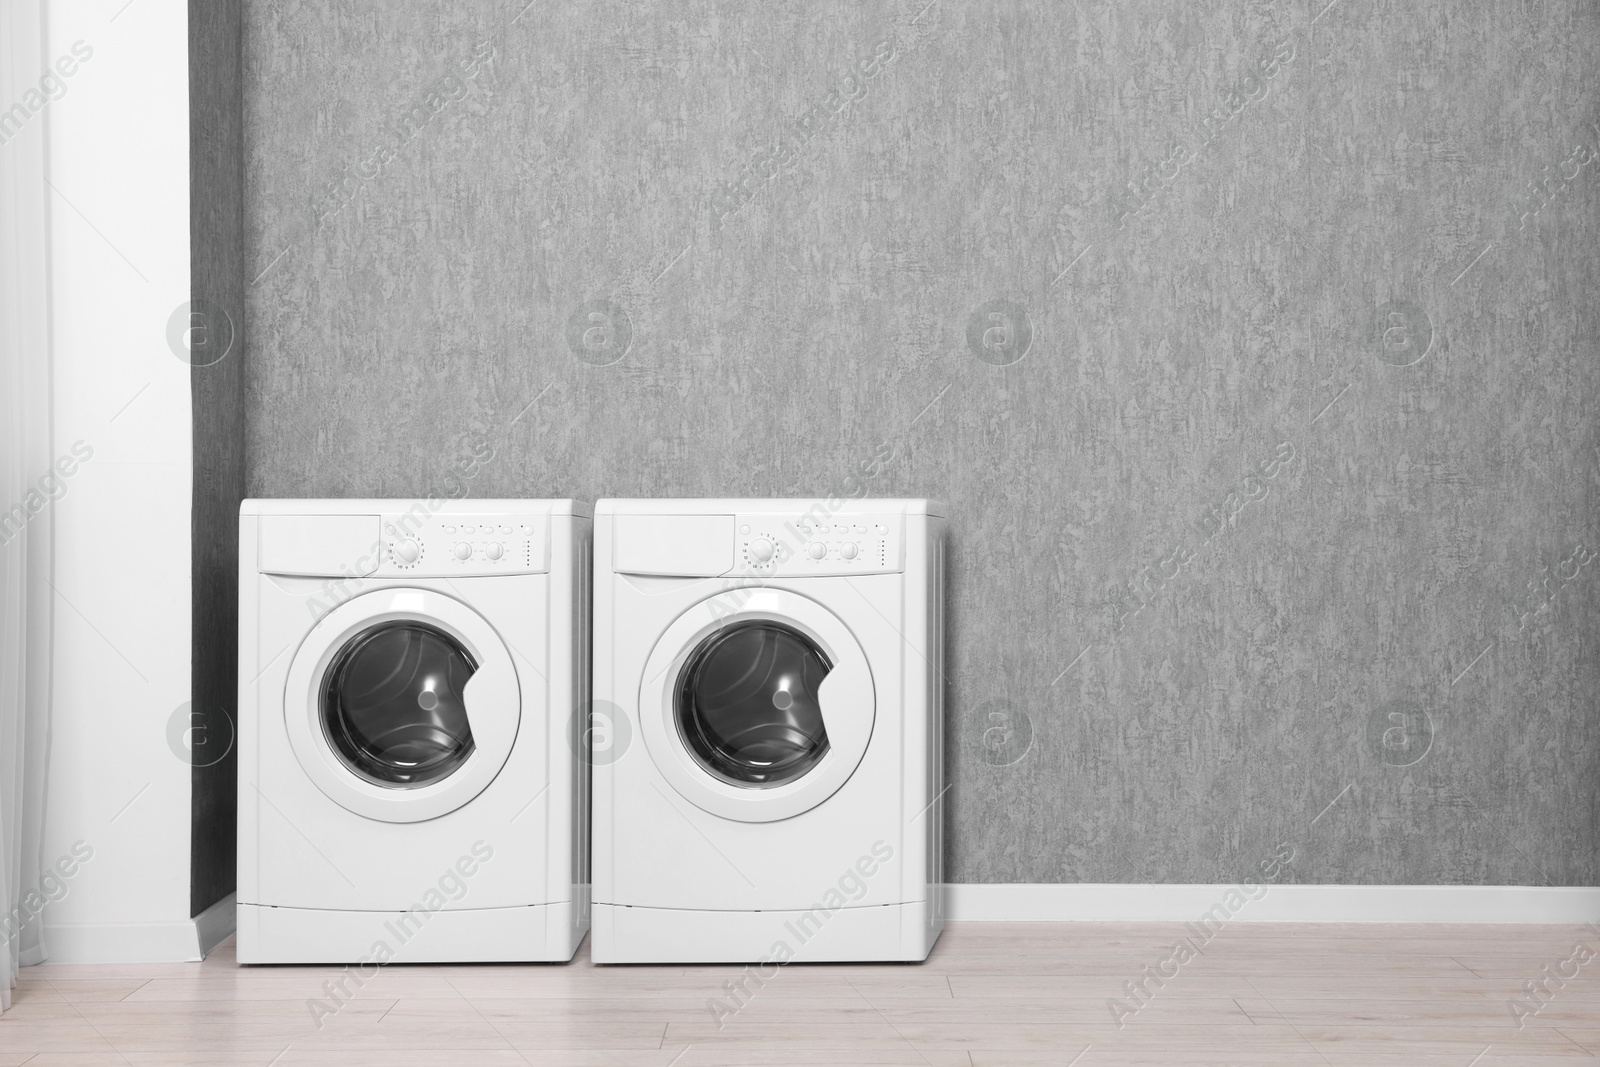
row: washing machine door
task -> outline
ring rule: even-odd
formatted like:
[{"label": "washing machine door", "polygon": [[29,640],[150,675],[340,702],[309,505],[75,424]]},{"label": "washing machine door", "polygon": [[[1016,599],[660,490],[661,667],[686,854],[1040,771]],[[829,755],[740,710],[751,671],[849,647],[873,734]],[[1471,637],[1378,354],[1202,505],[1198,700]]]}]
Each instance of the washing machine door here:
[{"label": "washing machine door", "polygon": [[640,694],[641,731],[651,758],[680,795],[706,812],[738,821],[763,822],[791,818],[824,802],[849,780],[867,750],[875,720],[875,688],[866,655],[845,623],[816,601],[789,591],[742,587],[707,599],[680,616],[659,639],[648,661]]},{"label": "washing machine door", "polygon": [[401,588],[363,593],[332,610],[315,625],[296,652],[285,689],[284,712],[288,735],[301,768],[330,799],[355,813],[380,821],[406,823],[436,818],[467,804],[494,780],[508,758],[520,725],[521,692],[509,650],[488,621],[458,600],[433,591]]}]

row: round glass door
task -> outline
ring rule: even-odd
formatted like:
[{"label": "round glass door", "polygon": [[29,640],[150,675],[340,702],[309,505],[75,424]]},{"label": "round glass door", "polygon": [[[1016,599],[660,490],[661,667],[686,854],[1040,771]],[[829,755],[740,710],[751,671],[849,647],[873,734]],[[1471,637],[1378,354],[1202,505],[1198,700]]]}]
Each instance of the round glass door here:
[{"label": "round glass door", "polygon": [[466,684],[479,667],[464,645],[441,629],[414,621],[389,621],[369,627],[349,638],[327,666],[319,704],[323,732],[342,763],[366,781],[392,789],[418,788],[443,780],[461,768],[476,748],[463,697]]},{"label": "round glass door", "polygon": [[829,740],[818,698],[819,687],[833,667],[826,654],[809,638],[794,628],[767,621],[752,621],[724,627],[706,637],[684,663],[675,698],[675,715],[680,736],[699,765],[721,780],[742,787],[771,787],[794,781],[812,770],[829,751]]}]

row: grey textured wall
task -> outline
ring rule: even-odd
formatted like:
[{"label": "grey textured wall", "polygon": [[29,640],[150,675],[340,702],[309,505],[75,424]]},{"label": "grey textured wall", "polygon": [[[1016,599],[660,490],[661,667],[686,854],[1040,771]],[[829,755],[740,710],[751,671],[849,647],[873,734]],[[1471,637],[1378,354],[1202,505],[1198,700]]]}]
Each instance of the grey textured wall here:
[{"label": "grey textured wall", "polygon": [[1600,873],[1600,761],[1595,644],[1600,573],[1584,567],[1596,528],[1595,218],[1600,12],[1591,3],[1418,0],[820,4],[290,2],[245,1],[249,492],[254,495],[821,495],[864,467],[872,494],[940,496],[952,506],[950,878],[955,881],[1206,882],[1243,877],[1283,843],[1296,849],[1287,877],[1303,882],[1593,884]]},{"label": "grey textured wall", "polygon": [[191,522],[193,658],[190,707],[191,803],[191,911],[196,915],[235,889],[237,757],[233,747],[237,699],[237,573],[238,510],[245,483],[245,375],[243,350],[244,216],[241,5],[238,0],[189,0],[190,87],[191,257],[190,344],[173,348],[190,357],[194,463]]}]

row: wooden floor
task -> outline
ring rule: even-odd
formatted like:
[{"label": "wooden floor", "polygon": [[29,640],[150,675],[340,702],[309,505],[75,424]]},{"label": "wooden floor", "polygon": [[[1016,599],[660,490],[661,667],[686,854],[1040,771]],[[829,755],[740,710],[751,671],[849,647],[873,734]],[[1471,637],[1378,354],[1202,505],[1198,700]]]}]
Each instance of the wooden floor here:
[{"label": "wooden floor", "polygon": [[48,965],[23,970],[13,1010],[0,1018],[0,1066],[150,1064],[501,1067],[859,1064],[985,1067],[1004,1065],[1367,1065],[1479,1067],[1600,1062],[1600,959],[1587,962],[1519,1030],[1508,1003],[1548,966],[1555,973],[1580,942],[1600,950],[1594,931],[1561,927],[1232,925],[1118,1025],[1107,1001],[1136,1005],[1123,986],[1167,958],[1183,927],[1151,924],[962,924],[950,926],[927,964],[918,965],[793,966],[782,969],[719,1027],[707,1006],[739,968],[595,967],[584,950],[572,965],[395,967],[382,969],[318,1029],[308,1008],[335,968],[238,967],[228,942],[203,963],[188,965]]}]

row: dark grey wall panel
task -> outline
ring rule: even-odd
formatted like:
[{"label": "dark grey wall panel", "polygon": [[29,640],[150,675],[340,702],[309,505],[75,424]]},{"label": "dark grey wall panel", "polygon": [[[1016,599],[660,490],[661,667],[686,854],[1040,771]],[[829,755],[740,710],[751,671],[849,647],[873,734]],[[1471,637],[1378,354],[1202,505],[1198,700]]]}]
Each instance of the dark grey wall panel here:
[{"label": "dark grey wall panel", "polygon": [[233,749],[237,686],[237,515],[245,484],[243,329],[243,146],[241,6],[236,0],[189,0],[192,296],[189,309],[190,345],[174,350],[190,352],[194,442],[192,610],[193,652],[190,747],[192,763],[191,908],[195,915],[235,889],[236,754]]},{"label": "dark grey wall panel", "polygon": [[245,4],[250,493],[262,495],[825,495],[833,488],[945,498],[952,507],[950,877],[956,881],[1208,882],[1242,877],[1284,843],[1297,850],[1287,877],[1308,882],[1593,884],[1600,875],[1600,725],[1595,648],[1600,582],[1577,545],[1596,546],[1595,220],[1598,14],[1582,3],[1201,2],[754,4],[251,3]]}]

